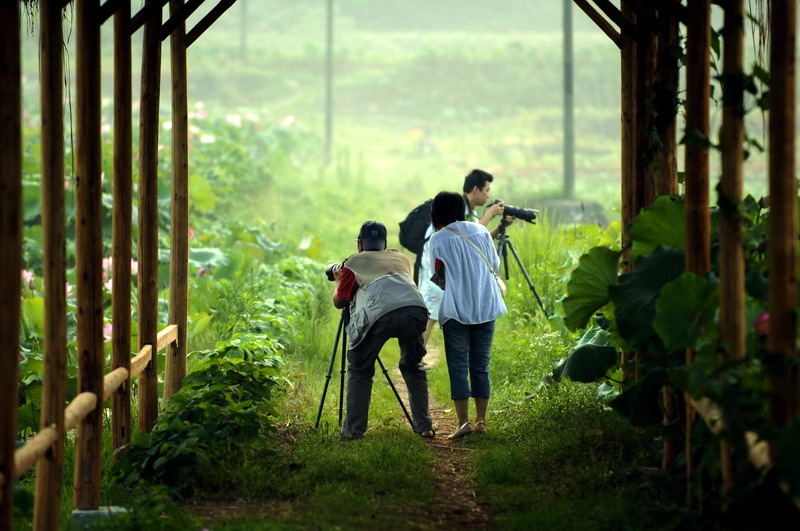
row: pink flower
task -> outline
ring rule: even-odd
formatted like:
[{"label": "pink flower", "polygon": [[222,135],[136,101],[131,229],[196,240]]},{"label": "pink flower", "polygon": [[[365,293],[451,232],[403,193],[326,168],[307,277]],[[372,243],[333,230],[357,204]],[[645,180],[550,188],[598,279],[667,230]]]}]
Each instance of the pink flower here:
[{"label": "pink flower", "polygon": [[138,263],[135,259],[131,259],[131,274],[133,275],[137,275],[138,273]]},{"label": "pink flower", "polygon": [[66,297],[69,297],[74,296],[74,292],[73,294],[72,289],[73,286],[68,282],[67,281],[65,285]]},{"label": "pink flower", "polygon": [[103,329],[104,341],[104,343],[107,343],[111,341],[113,328],[111,323],[106,323]]},{"label": "pink flower", "polygon": [[112,293],[113,282],[114,281],[109,279],[109,280],[104,283],[104,286],[106,290],[110,293]]},{"label": "pink flower", "polygon": [[763,313],[759,315],[754,324],[754,328],[759,335],[765,336],[769,334],[769,315],[767,312],[763,312]]},{"label": "pink flower", "polygon": [[205,268],[202,268],[198,270],[198,276],[202,277],[205,276],[206,272],[207,272]]},{"label": "pink flower", "polygon": [[110,272],[112,271],[113,263],[113,258],[111,257],[106,257],[108,258],[103,258],[102,263],[102,267],[104,271]]},{"label": "pink flower", "polygon": [[195,236],[195,232],[190,226],[188,229],[188,238],[191,239]]},{"label": "pink flower", "polygon": [[34,289],[34,272],[27,270],[21,270],[21,277],[23,284],[27,285],[30,289]]}]

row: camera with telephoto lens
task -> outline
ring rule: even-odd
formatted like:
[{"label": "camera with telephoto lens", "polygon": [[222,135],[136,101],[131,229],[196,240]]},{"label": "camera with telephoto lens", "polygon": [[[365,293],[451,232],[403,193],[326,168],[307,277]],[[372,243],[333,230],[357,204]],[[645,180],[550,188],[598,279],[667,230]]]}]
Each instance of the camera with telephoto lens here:
[{"label": "camera with telephoto lens", "polygon": [[325,269],[325,273],[329,281],[334,281],[335,279],[334,274],[344,266],[344,262],[340,263],[332,263],[327,265]]},{"label": "camera with telephoto lens", "polygon": [[[534,224],[539,211],[534,209],[527,209],[519,208],[507,205],[504,205],[504,212],[503,216],[512,216],[518,219]],[[495,199],[492,204],[503,202],[499,199]]]}]

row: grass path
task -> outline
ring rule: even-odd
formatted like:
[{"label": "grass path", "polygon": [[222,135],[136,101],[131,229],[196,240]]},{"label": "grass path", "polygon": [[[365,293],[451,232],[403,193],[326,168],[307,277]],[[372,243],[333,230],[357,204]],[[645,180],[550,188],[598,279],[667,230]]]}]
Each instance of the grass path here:
[{"label": "grass path", "polygon": [[[431,393],[429,408],[438,437],[427,444],[434,450],[433,471],[435,475],[435,502],[428,511],[428,516],[436,529],[457,528],[481,529],[489,527],[491,519],[488,505],[478,503],[475,493],[469,454],[478,450],[464,446],[458,441],[447,441],[446,436],[456,430],[455,414],[451,406],[440,403]],[[437,345],[429,344],[425,362],[429,370],[441,362],[441,350]],[[397,389],[404,401],[408,403],[407,389],[398,368],[394,368],[394,375]]]}]

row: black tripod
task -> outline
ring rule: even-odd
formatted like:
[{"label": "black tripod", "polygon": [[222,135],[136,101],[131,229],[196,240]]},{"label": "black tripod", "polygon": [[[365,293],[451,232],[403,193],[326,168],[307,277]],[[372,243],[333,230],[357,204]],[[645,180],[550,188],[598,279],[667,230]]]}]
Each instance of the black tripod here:
[{"label": "black tripod", "polygon": [[[335,340],[326,376],[323,392],[321,399],[315,424],[315,430],[319,425],[325,400],[331,377],[340,338],[342,339],[342,347],[340,377],[340,390],[339,399],[338,422],[341,427],[343,414],[343,405],[346,365],[346,349],[347,341],[345,327],[345,311],[342,311],[335,338]],[[402,410],[413,431],[414,425],[410,416],[405,406],[388,373],[388,371],[379,355],[377,360],[384,375],[387,381],[395,395]]]},{"label": "black tripod", "polygon": [[503,262],[505,280],[509,280],[508,255],[508,249],[510,249],[529,287],[536,299],[546,318],[550,318],[546,310],[541,299],[538,294],[531,279],[526,270],[512,242],[506,233],[506,225],[501,222],[498,238],[497,251]]}]

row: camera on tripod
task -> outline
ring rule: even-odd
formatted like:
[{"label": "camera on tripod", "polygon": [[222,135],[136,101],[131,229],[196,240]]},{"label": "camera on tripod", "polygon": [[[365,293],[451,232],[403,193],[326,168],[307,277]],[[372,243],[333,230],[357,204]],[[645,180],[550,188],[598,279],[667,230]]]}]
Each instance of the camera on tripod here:
[{"label": "camera on tripod", "polygon": [[[504,216],[507,215],[512,216],[518,219],[534,224],[539,211],[534,209],[526,209],[505,205],[504,206]],[[499,199],[495,199],[492,204],[503,202]]]},{"label": "camera on tripod", "polygon": [[338,271],[344,266],[344,262],[340,263],[331,263],[326,266],[325,271],[326,276],[329,281],[334,281],[335,279],[334,275]]}]

